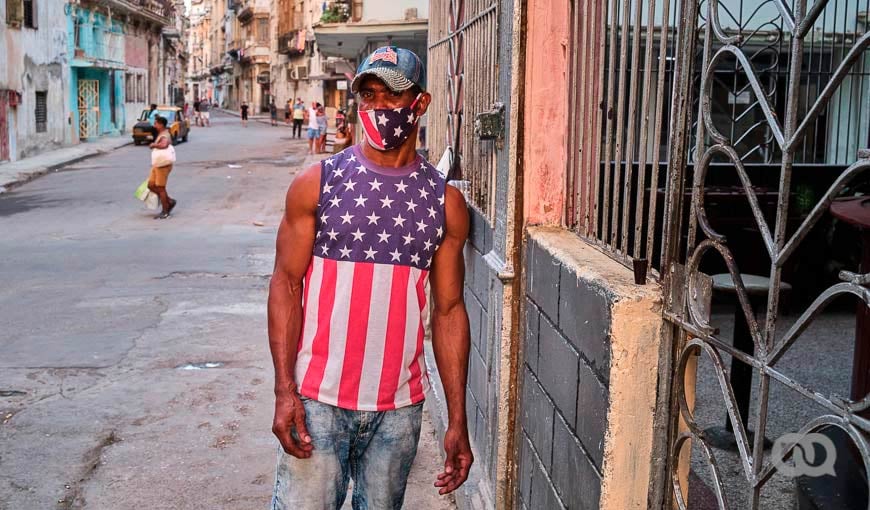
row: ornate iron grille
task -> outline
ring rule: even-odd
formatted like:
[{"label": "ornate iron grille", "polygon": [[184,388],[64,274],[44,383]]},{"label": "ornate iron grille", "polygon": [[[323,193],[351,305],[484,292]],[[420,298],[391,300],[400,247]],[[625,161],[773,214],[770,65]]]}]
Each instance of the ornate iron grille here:
[{"label": "ornate iron grille", "polygon": [[[862,314],[870,305],[870,274],[865,267],[840,271],[841,281],[823,290],[784,332],[776,333],[781,321],[782,271],[843,189],[867,181],[870,164],[866,86],[870,43],[864,3],[817,0],[808,9],[807,0],[757,2],[748,10],[716,0],[683,0],[681,10],[670,135],[662,268],[665,275],[666,316],[672,325],[676,349],[673,374],[672,407],[674,417],[668,467],[672,499],[681,510],[692,507],[687,499],[688,451],[695,445],[710,471],[715,503],[720,509],[749,508],[755,510],[765,505],[761,492],[793,454],[802,437],[823,430],[838,430],[848,438],[865,466],[870,466],[868,395],[841,396],[824,393],[811,382],[790,377],[778,364],[834,299],[847,295],[856,300]],[[715,227],[708,210],[709,177],[720,172],[736,174],[768,262],[768,278],[764,285],[765,311],[759,320],[729,242]],[[736,504],[723,485],[723,475],[709,437],[694,417],[693,390],[699,356],[704,356],[718,386],[734,435],[747,494]],[[737,298],[738,312],[746,321],[753,348],[748,351],[733,346],[710,322],[711,279],[701,271],[702,260],[716,258],[724,265]],[[784,442],[781,458],[765,453],[764,440],[770,413],[772,383],[777,383],[822,412],[804,424],[796,424],[798,437]],[[792,184],[795,166],[805,162],[823,163],[838,175],[793,228],[788,223],[796,199]],[[723,354],[748,366],[758,381],[755,403],[744,408],[755,435],[750,439],[733,387],[726,374]],[[776,199],[772,229],[759,203],[759,197],[748,170],[751,161],[767,162],[777,172]],[[760,13],[768,14],[764,24],[746,24],[746,20]],[[691,186],[691,201],[686,214],[682,197],[687,185]],[[701,58],[696,58],[699,39],[702,45]],[[847,114],[848,123],[832,119]],[[870,485],[867,468],[861,475]],[[699,122],[692,128],[694,109]],[[687,171],[691,171],[691,184],[686,183]],[[679,255],[685,245],[685,260]]]},{"label": "ornate iron grille", "polygon": [[427,140],[432,158],[439,158],[449,147],[453,152],[453,165],[450,178],[468,180],[470,184],[468,195],[474,205],[490,218],[494,218],[494,182],[496,174],[496,142],[480,140],[474,132],[474,119],[477,114],[491,109],[497,98],[498,48],[498,0],[431,0],[429,12],[448,12],[448,17],[432,16],[429,29],[429,68],[431,78],[444,77],[440,80],[429,79],[429,88],[433,98],[427,123]]}]

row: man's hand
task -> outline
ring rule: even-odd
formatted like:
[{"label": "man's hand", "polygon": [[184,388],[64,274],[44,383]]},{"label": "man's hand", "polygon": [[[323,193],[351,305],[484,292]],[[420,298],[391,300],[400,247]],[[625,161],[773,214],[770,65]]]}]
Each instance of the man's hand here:
[{"label": "man's hand", "polygon": [[445,470],[437,476],[437,480],[434,485],[440,487],[439,494],[444,495],[454,491],[467,480],[470,468],[474,460],[468,436],[467,427],[448,427],[444,439],[444,446],[446,455]]},{"label": "man's hand", "polygon": [[[305,422],[305,411],[304,406],[298,394],[294,391],[284,395],[276,397],[275,408],[272,431],[280,442],[284,450],[288,454],[301,459],[311,458],[313,447]],[[293,436],[291,429],[295,429],[297,440]]]}]

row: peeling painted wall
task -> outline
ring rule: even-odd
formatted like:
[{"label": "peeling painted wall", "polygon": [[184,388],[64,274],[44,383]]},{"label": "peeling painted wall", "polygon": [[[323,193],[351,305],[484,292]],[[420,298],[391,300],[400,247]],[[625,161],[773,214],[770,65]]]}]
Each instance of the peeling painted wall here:
[{"label": "peeling painted wall", "polygon": [[[37,2],[37,28],[13,28],[5,25],[5,1],[0,8],[0,65],[0,90],[7,89],[18,91],[21,95],[21,102],[16,108],[9,108],[8,118],[9,124],[10,159],[14,161],[74,142],[68,120],[71,105],[67,92],[69,84],[66,19],[63,9],[53,2]],[[46,91],[47,113],[47,132],[36,132],[36,91]]]},{"label": "peeling painted wall", "polygon": [[520,428],[519,506],[530,510],[568,508],[619,510],[642,510],[650,507],[648,495],[653,475],[653,445],[662,321],[660,287],[656,284],[634,285],[632,272],[563,228],[530,228],[527,247],[526,304]]},{"label": "peeling painted wall", "polygon": [[564,207],[565,172],[567,161],[568,140],[567,133],[568,99],[568,44],[570,32],[570,12],[568,0],[528,0],[528,15],[525,93],[525,151],[524,155],[525,181],[524,198],[526,223],[540,225],[555,225],[560,223]]},{"label": "peeling painted wall", "polygon": [[[131,132],[143,109],[148,107],[149,61],[149,47],[154,38],[152,33],[144,27],[138,27],[128,26],[125,32],[125,52],[124,56],[128,71],[125,75],[125,79],[130,78],[133,83],[130,87],[125,87],[124,94],[125,125],[127,132]],[[144,94],[141,101],[137,95],[138,79],[143,80]],[[127,97],[126,90],[133,92],[132,97]]]}]

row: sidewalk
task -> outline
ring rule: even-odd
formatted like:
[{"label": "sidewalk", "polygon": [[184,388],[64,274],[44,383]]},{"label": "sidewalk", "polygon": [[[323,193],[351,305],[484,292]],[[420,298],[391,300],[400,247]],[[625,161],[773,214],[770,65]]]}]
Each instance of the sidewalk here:
[{"label": "sidewalk", "polygon": [[0,164],[0,193],[7,191],[11,187],[22,184],[49,172],[91,157],[107,153],[124,146],[132,144],[132,139],[129,134],[110,137],[105,137],[93,142],[88,142],[43,153],[38,155],[13,162]]}]

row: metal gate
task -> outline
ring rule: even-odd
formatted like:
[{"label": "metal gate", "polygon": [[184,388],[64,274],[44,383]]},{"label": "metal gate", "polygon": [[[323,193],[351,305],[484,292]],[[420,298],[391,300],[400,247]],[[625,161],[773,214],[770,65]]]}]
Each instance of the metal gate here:
[{"label": "metal gate", "polygon": [[[832,301],[841,297],[854,301],[858,315],[866,314],[870,303],[870,267],[845,267],[839,274],[840,282],[826,287],[784,328],[782,299],[787,290],[782,270],[794,261],[796,253],[808,242],[810,232],[828,213],[835,197],[870,178],[867,128],[870,118],[854,111],[866,109],[870,45],[865,2],[829,0],[758,1],[682,0],[674,73],[661,272],[665,286],[666,318],[672,327],[675,349],[672,371],[672,417],[667,472],[670,500],[680,508],[699,508],[700,502],[689,500],[691,450],[709,471],[710,505],[721,509],[778,508],[765,489],[773,478],[794,471],[796,460],[812,462],[813,454],[805,452],[811,433],[837,434],[865,469],[851,473],[870,485],[870,447],[868,443],[870,398],[865,389],[848,396],[823,391],[818,380],[794,377],[781,367],[783,359],[806,338],[806,333]],[[733,252],[734,244],[722,234],[710,208],[711,180],[725,172],[738,177],[740,198],[750,210],[767,273],[750,283]],[[742,484],[725,483],[721,451],[711,448],[712,438],[695,417],[695,384],[702,376],[711,380],[732,427],[739,459],[732,473]],[[711,323],[710,300],[714,281],[701,270],[711,259],[726,269],[716,287],[730,287],[736,298],[736,320],[745,322],[750,346],[736,346]],[[821,170],[832,173],[832,183],[814,197],[796,192],[792,180],[820,139],[838,151]],[[814,409],[806,421],[793,424],[792,435],[775,438],[772,450],[764,445],[776,407],[773,386]],[[755,378],[754,400],[741,403],[727,369],[727,359]],[[766,164],[764,178],[774,172],[770,211],[760,205],[762,191],[753,182],[759,168],[749,168],[754,157]],[[870,341],[870,330],[857,326],[859,346]],[[763,17],[756,25],[745,23],[754,16]],[[745,143],[755,132],[757,143]],[[806,214],[791,214],[802,206]]]},{"label": "metal gate", "polygon": [[431,12],[448,12],[448,17],[434,17],[430,20],[429,69],[446,69],[446,80],[428,83],[434,104],[430,107],[427,136],[431,155],[437,159],[448,147],[453,152],[452,178],[470,180],[469,198],[490,220],[495,216],[494,186],[497,163],[497,145],[494,141],[481,139],[475,132],[475,120],[478,114],[493,109],[498,97],[499,32],[498,28],[499,0],[432,0],[430,7]]},{"label": "metal gate", "polygon": [[99,135],[99,124],[100,120],[99,101],[99,80],[79,80],[78,87],[79,139],[86,139],[90,137],[95,137]]}]

